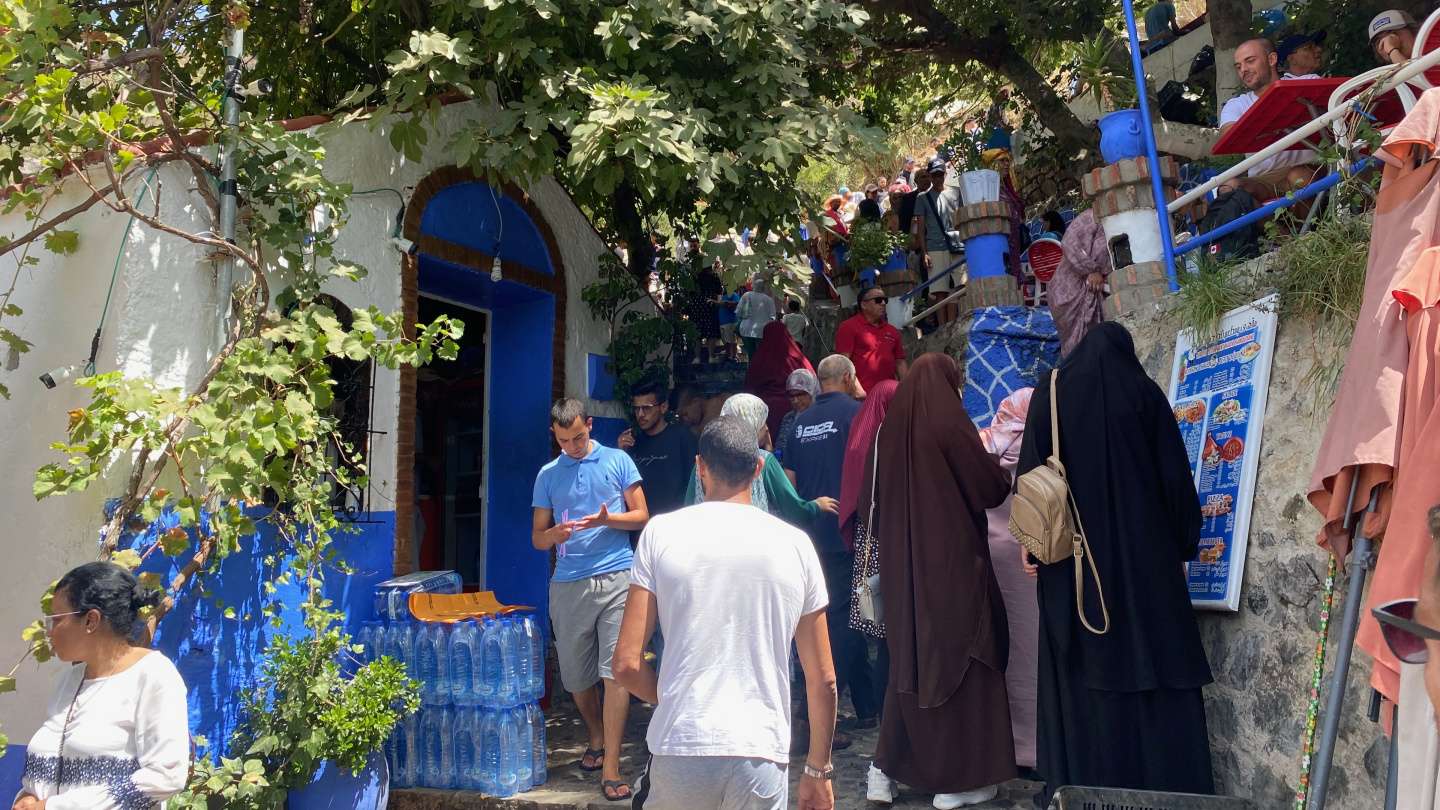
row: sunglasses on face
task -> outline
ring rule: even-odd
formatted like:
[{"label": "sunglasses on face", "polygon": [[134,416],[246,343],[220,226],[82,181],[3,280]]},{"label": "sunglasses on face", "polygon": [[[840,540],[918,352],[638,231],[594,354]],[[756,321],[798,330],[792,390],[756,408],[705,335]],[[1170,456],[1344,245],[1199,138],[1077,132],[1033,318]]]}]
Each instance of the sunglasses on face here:
[{"label": "sunglasses on face", "polygon": [[648,414],[660,406],[657,404],[636,404],[632,406],[632,412],[639,414]]},{"label": "sunglasses on face", "polygon": [[1440,631],[1414,621],[1414,612],[1417,600],[1405,599],[1385,603],[1372,609],[1372,614],[1380,623],[1383,637],[1394,655],[1402,662],[1412,664],[1424,664],[1428,658],[1426,640],[1440,640]]},{"label": "sunglasses on face", "polygon": [[887,303],[888,299],[889,298],[882,296],[878,297],[873,297],[865,299],[865,303],[877,303],[883,305]]}]

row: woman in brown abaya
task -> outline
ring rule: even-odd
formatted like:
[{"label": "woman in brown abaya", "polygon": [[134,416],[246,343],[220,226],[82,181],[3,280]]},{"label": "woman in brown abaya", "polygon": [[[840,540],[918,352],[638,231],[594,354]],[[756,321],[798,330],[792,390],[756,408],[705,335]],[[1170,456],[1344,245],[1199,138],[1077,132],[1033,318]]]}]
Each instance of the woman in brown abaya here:
[{"label": "woman in brown abaya", "polygon": [[[960,398],[961,372],[952,357],[932,352],[919,358],[900,384],[879,432],[875,516],[890,672],[876,757],[870,774],[869,799],[890,802],[896,781],[935,795],[935,806],[943,810],[986,801],[995,796],[996,786],[1017,775],[1005,678],[1008,637],[1004,601],[991,564],[985,510],[999,506],[1007,497],[1009,477],[985,450]],[[857,513],[869,514],[873,465],[867,461]]]}]

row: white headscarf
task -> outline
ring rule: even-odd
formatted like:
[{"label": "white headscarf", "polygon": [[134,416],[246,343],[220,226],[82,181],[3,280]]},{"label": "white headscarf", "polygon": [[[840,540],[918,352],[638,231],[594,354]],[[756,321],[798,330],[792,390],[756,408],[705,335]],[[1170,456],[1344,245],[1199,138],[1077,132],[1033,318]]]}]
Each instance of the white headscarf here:
[{"label": "white headscarf", "polygon": [[786,391],[800,390],[806,392],[813,398],[818,398],[821,392],[817,376],[814,372],[808,369],[800,368],[791,372],[786,381]]}]

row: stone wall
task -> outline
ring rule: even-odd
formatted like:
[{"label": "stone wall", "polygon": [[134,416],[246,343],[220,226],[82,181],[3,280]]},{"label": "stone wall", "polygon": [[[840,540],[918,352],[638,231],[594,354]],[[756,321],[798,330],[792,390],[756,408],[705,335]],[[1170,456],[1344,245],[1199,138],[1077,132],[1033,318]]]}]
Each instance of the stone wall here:
[{"label": "stone wall", "polygon": [[[1299,783],[1309,684],[1318,631],[1328,555],[1314,544],[1322,521],[1305,499],[1309,478],[1328,413],[1329,403],[1319,406],[1304,380],[1314,365],[1313,341],[1307,324],[1281,323],[1272,374],[1239,612],[1201,612],[1198,619],[1216,682],[1205,690],[1217,787],[1223,793],[1250,798],[1266,810],[1290,807]],[[1357,649],[1353,657],[1327,803],[1331,810],[1368,810],[1382,806],[1388,762],[1388,739],[1368,717],[1370,658]],[[1168,390],[1177,327],[1152,305],[1120,320],[1134,335],[1139,357],[1152,378]],[[944,351],[964,363],[967,319],[905,344],[911,359],[926,351]],[[1347,584],[1344,574],[1337,577],[1322,702],[1328,693]]]}]

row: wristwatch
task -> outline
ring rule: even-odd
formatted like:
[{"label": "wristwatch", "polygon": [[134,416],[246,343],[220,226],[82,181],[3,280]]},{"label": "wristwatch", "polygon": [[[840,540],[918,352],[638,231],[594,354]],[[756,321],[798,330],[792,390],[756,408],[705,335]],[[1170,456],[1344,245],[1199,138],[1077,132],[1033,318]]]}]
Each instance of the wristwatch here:
[{"label": "wristwatch", "polygon": [[818,770],[806,764],[803,768],[804,775],[823,780],[829,780],[834,778],[834,770],[833,765],[827,765],[824,770]]}]

